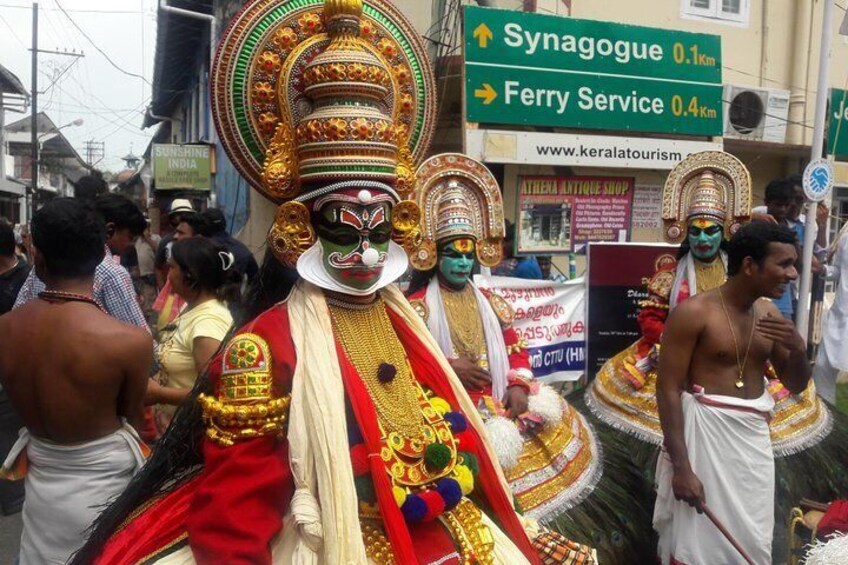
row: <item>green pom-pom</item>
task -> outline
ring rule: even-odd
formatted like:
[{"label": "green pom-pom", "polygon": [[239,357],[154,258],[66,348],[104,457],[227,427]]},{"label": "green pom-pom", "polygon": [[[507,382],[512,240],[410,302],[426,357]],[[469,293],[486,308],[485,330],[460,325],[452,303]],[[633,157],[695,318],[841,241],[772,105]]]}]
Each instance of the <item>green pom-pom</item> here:
[{"label": "green pom-pom", "polygon": [[358,499],[362,502],[372,504],[376,502],[376,494],[373,482],[370,476],[366,474],[354,478],[355,488]]},{"label": "green pom-pom", "polygon": [[425,464],[428,469],[432,471],[438,471],[443,469],[450,463],[451,457],[451,450],[443,444],[439,443],[433,443],[427,446],[424,457]]},{"label": "green pom-pom", "polygon": [[477,459],[475,455],[469,452],[460,452],[463,459],[463,463],[472,471],[473,476],[477,477],[479,474],[479,464]]}]

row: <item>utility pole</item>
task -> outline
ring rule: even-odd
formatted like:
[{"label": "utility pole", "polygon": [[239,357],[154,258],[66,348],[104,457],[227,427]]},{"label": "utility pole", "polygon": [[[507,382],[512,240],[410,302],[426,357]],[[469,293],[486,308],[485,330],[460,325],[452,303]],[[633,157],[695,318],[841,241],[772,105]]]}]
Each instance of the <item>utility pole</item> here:
[{"label": "utility pole", "polygon": [[[823,5],[823,16],[818,74],[818,80],[814,121],[814,130],[811,151],[811,161],[821,158],[824,141],[824,132],[828,91],[828,67],[832,29],[832,24],[834,0],[824,0]],[[808,201],[806,205],[805,233],[802,252],[802,273],[800,282],[799,301],[796,322],[797,331],[807,343],[809,336],[810,294],[812,283],[812,260],[815,238],[817,202]]]},{"label": "utility pole", "polygon": [[105,142],[97,142],[93,140],[88,141],[84,142],[84,150],[86,162],[89,166],[94,166],[105,157]]},{"label": "utility pole", "polygon": [[26,201],[26,207],[27,223],[31,222],[33,211],[33,200],[37,194],[38,180],[38,129],[37,125],[38,117],[38,1],[34,0],[32,7],[32,15],[31,90],[31,182],[27,188]]}]

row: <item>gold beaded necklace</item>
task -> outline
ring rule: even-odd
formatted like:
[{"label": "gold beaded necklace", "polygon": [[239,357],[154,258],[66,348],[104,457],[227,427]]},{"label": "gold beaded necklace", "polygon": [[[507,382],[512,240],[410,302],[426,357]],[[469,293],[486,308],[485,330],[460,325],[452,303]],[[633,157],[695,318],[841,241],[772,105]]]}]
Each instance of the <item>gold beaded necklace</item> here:
[{"label": "gold beaded necklace", "polygon": [[714,260],[708,263],[694,260],[697,292],[702,293],[719,287],[725,282],[726,276],[724,264],[720,257],[716,257]]},{"label": "gold beaded necklace", "polygon": [[723,309],[725,314],[734,344],[736,356],[736,361],[739,375],[735,383],[736,389],[742,389],[744,386],[744,371],[750,351],[753,339],[755,325],[754,320],[754,307],[751,308],[751,329],[748,343],[744,358],[740,363],[740,354],[739,347],[731,319],[724,300],[721,286],[718,291]]},{"label": "gold beaded necklace", "polygon": [[[328,303],[335,333],[343,348],[365,385],[374,403],[381,423],[387,432],[395,432],[409,439],[423,437],[425,433],[421,409],[416,391],[416,385],[404,350],[392,326],[381,298],[368,307],[355,309],[343,307],[337,302]],[[393,379],[383,382],[377,377],[382,363],[391,365],[397,370]]]},{"label": "gold beaded necklace", "polygon": [[476,362],[486,357],[487,352],[482,321],[478,308],[476,295],[470,285],[466,284],[462,291],[454,291],[440,286],[441,295],[444,303],[444,308],[448,321],[452,342],[457,355],[466,356]]}]

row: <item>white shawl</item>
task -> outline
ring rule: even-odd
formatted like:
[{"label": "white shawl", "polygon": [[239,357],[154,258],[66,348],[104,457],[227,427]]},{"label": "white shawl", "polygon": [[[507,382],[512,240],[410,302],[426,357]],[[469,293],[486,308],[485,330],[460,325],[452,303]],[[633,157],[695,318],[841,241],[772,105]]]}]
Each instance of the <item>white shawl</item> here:
[{"label": "white shawl", "polygon": [[[487,299],[469,279],[467,283],[474,291],[482,321],[487,350],[489,369],[492,379],[492,396],[500,401],[505,396],[507,385],[507,375],[510,368],[501,326],[497,317]],[[437,275],[430,280],[427,288],[425,298],[429,313],[427,323],[430,332],[441,350],[445,356],[452,356],[454,351]]]}]

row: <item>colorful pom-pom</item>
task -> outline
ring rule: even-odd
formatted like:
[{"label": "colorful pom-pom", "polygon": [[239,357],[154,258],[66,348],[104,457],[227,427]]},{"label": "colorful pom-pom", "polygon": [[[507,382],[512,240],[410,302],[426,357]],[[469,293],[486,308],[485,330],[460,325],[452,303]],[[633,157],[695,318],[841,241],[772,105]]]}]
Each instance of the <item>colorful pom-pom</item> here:
[{"label": "colorful pom-pom", "polygon": [[479,472],[479,463],[476,457],[473,453],[463,451],[461,454],[462,458],[462,464],[468,467],[474,477],[478,476]]},{"label": "colorful pom-pom", "polygon": [[431,521],[435,519],[443,513],[445,509],[445,501],[438,491],[434,490],[428,490],[421,493],[420,496],[425,503],[427,508],[427,511],[422,520],[425,521]]},{"label": "colorful pom-pom", "polygon": [[392,493],[396,503],[397,503],[398,507],[402,507],[405,501],[406,501],[407,495],[406,491],[402,488],[395,485],[392,489]]},{"label": "colorful pom-pom", "polygon": [[356,477],[367,474],[369,470],[368,453],[365,444],[361,443],[350,448],[350,454],[354,476]]},{"label": "colorful pom-pom", "polygon": [[416,523],[422,521],[427,512],[428,508],[427,505],[420,495],[416,494],[407,495],[405,502],[401,507],[401,511],[406,521],[410,523]]},{"label": "colorful pom-pom", "polygon": [[475,437],[468,431],[466,431],[458,434],[454,434],[454,440],[457,450],[464,451],[472,451],[475,449],[476,443]]},{"label": "colorful pom-pom", "polygon": [[451,411],[444,414],[443,419],[449,423],[452,432],[456,434],[464,432],[467,428],[467,421],[464,415],[457,411]]},{"label": "colorful pom-pom", "polygon": [[355,489],[359,500],[368,503],[375,503],[377,499],[374,485],[370,475],[363,475],[354,478]]},{"label": "colorful pom-pom", "polygon": [[456,465],[454,468],[454,475],[461,488],[463,495],[467,496],[473,491],[474,485],[474,479],[471,471],[466,465]]},{"label": "colorful pom-pom", "polygon": [[431,471],[438,471],[443,469],[451,462],[451,450],[446,445],[439,443],[433,443],[428,445],[425,451],[424,460],[427,469]]},{"label": "colorful pom-pom", "polygon": [[377,376],[380,383],[385,384],[392,382],[396,376],[397,370],[395,366],[386,362],[379,364]]},{"label": "colorful pom-pom", "polygon": [[448,402],[441,398],[436,396],[430,399],[431,406],[438,414],[443,416],[443,415],[448,412],[452,410]]},{"label": "colorful pom-pom", "polygon": [[463,495],[462,490],[457,480],[450,478],[446,478],[439,480],[436,484],[436,489],[445,501],[445,510],[452,510],[461,500]]}]

